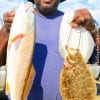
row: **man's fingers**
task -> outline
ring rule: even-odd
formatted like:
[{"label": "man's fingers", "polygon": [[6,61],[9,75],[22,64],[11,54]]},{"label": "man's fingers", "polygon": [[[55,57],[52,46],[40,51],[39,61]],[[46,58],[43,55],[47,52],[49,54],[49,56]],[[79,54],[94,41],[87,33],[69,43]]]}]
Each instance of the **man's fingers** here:
[{"label": "man's fingers", "polygon": [[11,26],[11,23],[5,23],[5,28],[6,26],[7,30],[10,30]]},{"label": "man's fingers", "polygon": [[74,28],[79,27],[79,25],[73,22],[69,24]]},{"label": "man's fingers", "polygon": [[85,18],[83,17],[78,17],[78,18],[72,21],[71,24],[72,27],[77,27],[83,24],[85,20]]},{"label": "man's fingers", "polygon": [[15,15],[15,11],[10,11],[12,12],[8,12],[4,13],[4,14],[3,18],[4,22],[12,22],[12,20],[13,20]]},{"label": "man's fingers", "polygon": [[13,17],[9,17],[8,19],[8,17],[4,17],[3,21],[4,19],[4,23],[12,23],[13,19]]},{"label": "man's fingers", "polygon": [[[87,10],[89,9],[83,9],[85,8],[77,10],[76,9],[75,15],[73,19],[72,23],[76,23],[76,25],[74,24],[76,26],[84,25],[83,26],[87,24],[84,24],[91,20],[92,17],[89,11]],[[77,25],[77,24],[78,24],[79,25]]]},{"label": "man's fingers", "polygon": [[9,22],[4,25],[7,27],[11,27],[11,22],[10,24]]},{"label": "man's fingers", "polygon": [[9,11],[11,12],[6,12],[4,13],[4,17],[10,17],[8,16],[13,17],[15,16],[15,11]]},{"label": "man's fingers", "polygon": [[9,30],[10,30],[11,25],[15,15],[15,11],[11,11],[9,12],[5,12],[3,16],[3,18],[4,24],[8,31]]}]

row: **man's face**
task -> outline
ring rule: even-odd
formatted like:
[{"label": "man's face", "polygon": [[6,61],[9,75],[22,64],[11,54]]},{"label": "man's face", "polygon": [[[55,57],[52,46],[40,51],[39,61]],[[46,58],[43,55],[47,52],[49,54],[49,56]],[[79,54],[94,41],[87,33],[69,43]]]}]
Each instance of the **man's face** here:
[{"label": "man's face", "polygon": [[59,3],[59,0],[35,0],[36,5],[38,10],[43,13],[49,13],[47,14],[54,12],[56,10]]}]

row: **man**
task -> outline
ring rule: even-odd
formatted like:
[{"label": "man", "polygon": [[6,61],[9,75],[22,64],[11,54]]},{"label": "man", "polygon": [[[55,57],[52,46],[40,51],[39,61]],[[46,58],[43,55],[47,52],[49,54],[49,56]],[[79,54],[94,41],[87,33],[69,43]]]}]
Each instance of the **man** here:
[{"label": "man", "polygon": [[[59,77],[63,62],[63,60],[59,53],[58,48],[59,30],[61,21],[63,16],[63,12],[57,10],[58,5],[60,1],[58,0],[34,0],[34,1],[36,5],[36,13],[35,11],[36,17],[36,41],[34,53],[33,58],[33,63],[35,67],[36,71],[36,76],[32,87],[28,97],[28,100],[61,100],[61,97],[59,91]],[[86,9],[80,9],[75,12],[75,16],[71,24],[73,28],[74,27],[77,27],[81,25],[82,25],[88,29],[88,30],[92,30],[95,28],[93,27],[89,28],[89,29],[87,28],[88,24],[87,23],[88,21],[91,22],[92,18],[92,17],[88,10]],[[6,12],[4,15],[4,21],[5,27],[7,30],[8,31],[10,30],[11,24],[13,20],[15,13],[16,12],[12,11],[10,12]],[[89,23],[90,26],[91,23]]]}]

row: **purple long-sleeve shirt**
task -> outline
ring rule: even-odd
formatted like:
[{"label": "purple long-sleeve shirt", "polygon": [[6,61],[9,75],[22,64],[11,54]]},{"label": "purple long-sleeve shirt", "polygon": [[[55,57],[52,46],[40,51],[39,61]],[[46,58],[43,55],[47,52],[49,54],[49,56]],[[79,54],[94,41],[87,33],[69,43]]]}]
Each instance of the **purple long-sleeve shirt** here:
[{"label": "purple long-sleeve shirt", "polygon": [[55,15],[51,16],[45,16],[45,17],[37,13],[36,14],[36,41],[34,54],[33,59],[33,63],[35,67],[36,71],[36,76],[31,89],[30,93],[28,97],[28,100],[61,100],[60,94],[59,91],[59,77],[63,62],[62,56],[61,58],[58,48],[59,34],[60,25],[63,14],[62,12],[58,11],[57,12]]}]

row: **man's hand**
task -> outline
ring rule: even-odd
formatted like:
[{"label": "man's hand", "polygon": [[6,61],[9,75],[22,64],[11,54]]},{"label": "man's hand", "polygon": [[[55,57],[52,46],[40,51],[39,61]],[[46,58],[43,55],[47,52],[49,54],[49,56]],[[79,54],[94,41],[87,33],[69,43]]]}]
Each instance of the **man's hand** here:
[{"label": "man's hand", "polygon": [[100,27],[98,31],[97,29],[96,22],[93,18],[89,11],[86,9],[78,9],[80,10],[76,10],[75,15],[72,22],[71,23],[72,27],[75,27],[73,28],[77,27],[82,26],[86,28],[87,30],[91,32],[94,40],[99,49],[100,52]]},{"label": "man's hand", "polygon": [[10,12],[5,12],[3,17],[4,23],[5,26],[8,31],[10,30],[11,26],[12,23],[15,15],[15,11],[8,11]]},{"label": "man's hand", "polygon": [[89,31],[91,31],[94,27],[95,21],[89,11],[90,10],[83,8],[85,9],[79,9],[75,11],[75,15],[72,22],[71,23],[72,27],[79,27],[80,25],[84,27]]}]

